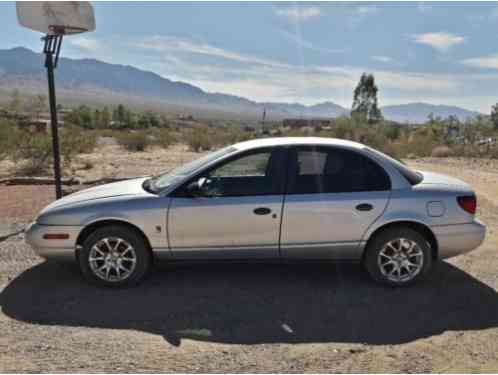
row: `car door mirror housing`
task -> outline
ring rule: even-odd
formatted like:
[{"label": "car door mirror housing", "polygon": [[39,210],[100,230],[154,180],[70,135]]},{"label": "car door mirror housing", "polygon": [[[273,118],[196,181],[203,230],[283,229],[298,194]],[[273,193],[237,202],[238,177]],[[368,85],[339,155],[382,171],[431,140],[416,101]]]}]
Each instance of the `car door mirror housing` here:
[{"label": "car door mirror housing", "polygon": [[204,195],[204,191],[203,187],[204,187],[206,182],[206,178],[201,178],[199,179],[194,181],[187,185],[186,189],[186,193],[188,196],[197,197],[202,196]]}]

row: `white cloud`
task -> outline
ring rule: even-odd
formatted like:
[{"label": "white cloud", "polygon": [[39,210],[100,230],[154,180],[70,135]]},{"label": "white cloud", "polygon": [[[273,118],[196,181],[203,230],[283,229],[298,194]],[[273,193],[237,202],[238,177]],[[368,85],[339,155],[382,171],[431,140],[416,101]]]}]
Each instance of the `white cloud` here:
[{"label": "white cloud", "polygon": [[287,18],[291,21],[296,22],[303,21],[320,16],[321,12],[320,8],[315,6],[307,7],[293,6],[295,7],[283,8],[276,8],[275,13],[279,16]]},{"label": "white cloud", "polygon": [[498,54],[493,55],[467,59],[462,61],[462,63],[468,66],[479,68],[481,68],[498,69]]},{"label": "white cloud", "polygon": [[315,44],[304,39],[300,34],[288,32],[289,31],[279,29],[278,32],[284,37],[298,46],[303,48],[320,52],[329,53],[343,53],[349,50],[345,48],[336,48],[338,49],[324,47],[315,45]]},{"label": "white cloud", "polygon": [[426,2],[420,2],[417,4],[417,8],[419,12],[424,13],[430,12],[433,8],[433,6]]},{"label": "white cloud", "polygon": [[77,37],[73,39],[69,38],[69,43],[78,48],[87,51],[95,51],[101,48],[101,43],[97,40],[92,38],[84,37]]},{"label": "white cloud", "polygon": [[371,58],[376,61],[382,62],[384,63],[388,63],[393,61],[393,59],[387,56],[372,56]]},{"label": "white cloud", "polygon": [[360,6],[355,6],[351,7],[346,16],[347,24],[350,28],[355,28],[359,25],[366,19],[370,17],[379,12],[380,9],[374,5],[362,5]]},{"label": "white cloud", "polygon": [[363,6],[359,6],[355,8],[355,12],[359,15],[361,15],[363,16],[375,13],[378,11],[378,7],[376,6],[369,6],[365,5]]},{"label": "white cloud", "polygon": [[173,51],[197,54],[208,56],[216,57],[243,63],[248,63],[264,65],[281,66],[287,65],[275,60],[263,58],[228,50],[205,43],[192,40],[166,36],[153,36],[134,44],[134,46],[146,49],[154,50],[158,52],[166,52]]},{"label": "white cloud", "polygon": [[459,35],[454,34],[445,32],[436,32],[432,33],[417,34],[412,36],[413,40],[417,43],[427,45],[441,52],[445,52],[449,50],[453,46],[465,42],[465,38]]}]

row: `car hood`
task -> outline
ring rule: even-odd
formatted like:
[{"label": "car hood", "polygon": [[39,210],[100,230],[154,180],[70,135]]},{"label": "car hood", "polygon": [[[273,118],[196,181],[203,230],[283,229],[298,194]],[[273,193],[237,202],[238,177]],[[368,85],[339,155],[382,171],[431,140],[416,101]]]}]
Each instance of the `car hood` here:
[{"label": "car hood", "polygon": [[53,202],[42,210],[41,214],[55,208],[88,201],[119,196],[140,195],[151,195],[142,188],[142,183],[149,177],[143,177],[112,183],[106,184],[82,190],[69,195]]},{"label": "car hood", "polygon": [[464,190],[472,190],[471,186],[463,181],[453,177],[442,174],[432,172],[424,171],[416,171],[423,175],[423,180],[420,185],[441,185],[458,188]]}]

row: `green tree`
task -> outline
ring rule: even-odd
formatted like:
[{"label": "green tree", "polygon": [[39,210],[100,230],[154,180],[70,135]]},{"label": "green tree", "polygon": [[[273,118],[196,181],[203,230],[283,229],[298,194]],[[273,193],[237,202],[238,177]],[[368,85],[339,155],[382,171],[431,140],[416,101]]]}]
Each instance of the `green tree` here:
[{"label": "green tree", "polygon": [[123,104],[119,104],[117,108],[114,109],[113,114],[113,122],[114,120],[116,128],[121,128],[125,127],[126,115],[127,110],[126,109]]},{"label": "green tree", "polygon": [[491,111],[491,121],[495,130],[498,130],[498,103],[494,105],[493,104]]},{"label": "green tree", "polygon": [[380,110],[378,107],[378,101],[377,97],[378,89],[375,83],[374,75],[363,73],[357,86],[354,91],[354,98],[352,107],[351,116],[355,118],[363,118],[370,123],[376,123],[382,120],[382,115]]},{"label": "green tree", "polygon": [[101,113],[101,117],[102,127],[104,128],[108,128],[110,125],[112,117],[111,112],[110,112],[108,107],[104,107]]}]

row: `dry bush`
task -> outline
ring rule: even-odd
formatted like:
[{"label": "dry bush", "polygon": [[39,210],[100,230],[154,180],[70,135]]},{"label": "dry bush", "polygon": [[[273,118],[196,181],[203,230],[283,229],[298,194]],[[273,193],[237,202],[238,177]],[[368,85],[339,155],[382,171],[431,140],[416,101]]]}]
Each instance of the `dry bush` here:
[{"label": "dry bush", "polygon": [[165,149],[176,143],[176,138],[172,132],[168,129],[158,129],[157,131],[153,133],[154,141],[155,144]]},{"label": "dry bush", "polygon": [[190,149],[195,152],[207,151],[213,148],[213,142],[206,128],[196,128],[190,132],[185,135],[185,140]]},{"label": "dry bush", "polygon": [[448,157],[453,156],[453,151],[447,146],[441,145],[443,146],[437,146],[432,150],[431,155],[433,157]]},{"label": "dry bush", "polygon": [[150,142],[146,136],[145,132],[139,131],[140,132],[126,133],[119,133],[116,137],[118,143],[124,148],[129,151],[134,152],[141,152],[145,151]]},{"label": "dry bush", "polygon": [[[16,139],[15,148],[11,154],[11,158],[16,164],[16,174],[21,175],[36,175],[42,174],[47,171],[53,160],[52,145],[52,139],[50,135],[45,133],[34,133],[24,130],[19,131],[20,136]],[[60,130],[60,149],[61,161],[64,166],[69,167],[76,156],[82,153],[88,153],[92,152],[96,144],[96,140],[95,136],[86,133],[82,130],[78,128],[68,127]]]},{"label": "dry bush", "polygon": [[20,132],[15,124],[9,121],[0,121],[0,160],[7,158],[12,158],[12,155],[16,148],[18,140],[21,135]]}]

